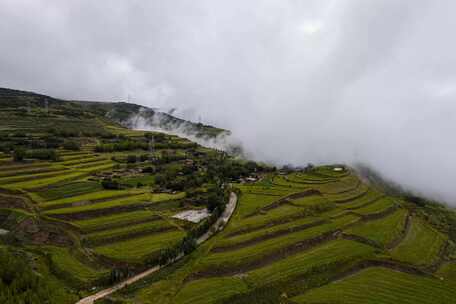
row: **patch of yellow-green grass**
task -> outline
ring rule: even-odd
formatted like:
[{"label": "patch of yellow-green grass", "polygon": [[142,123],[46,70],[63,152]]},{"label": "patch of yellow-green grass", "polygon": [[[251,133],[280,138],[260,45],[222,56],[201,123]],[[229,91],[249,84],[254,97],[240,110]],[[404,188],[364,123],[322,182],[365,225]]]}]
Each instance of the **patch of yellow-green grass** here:
[{"label": "patch of yellow-green grass", "polygon": [[293,302],[305,304],[318,304],[322,303],[331,304],[341,303],[360,304],[395,304],[399,303],[404,304],[443,304],[454,303],[456,298],[456,289],[452,286],[440,280],[432,278],[413,275],[378,267],[363,270],[356,274],[345,279],[334,282],[320,288],[317,288],[297,297],[291,299]]},{"label": "patch of yellow-green grass", "polygon": [[285,196],[293,193],[297,191],[296,190],[278,187],[266,186],[258,186],[254,184],[251,185],[247,184],[248,185],[245,184],[241,185],[237,185],[236,188],[238,188],[244,193],[249,194],[270,195],[281,197],[279,196]]},{"label": "patch of yellow-green grass", "polygon": [[121,195],[136,194],[142,194],[147,192],[145,190],[131,189],[125,190],[103,190],[95,192],[87,193],[66,198],[62,198],[54,200],[40,204],[40,206],[45,207],[49,207],[53,206],[69,204],[78,202],[98,200],[102,200],[117,197]]},{"label": "patch of yellow-green grass", "polygon": [[386,210],[395,205],[395,203],[393,199],[388,197],[384,197],[374,202],[374,203],[358,209],[352,211],[354,212],[361,215],[365,215],[379,213]]},{"label": "patch of yellow-green grass", "polygon": [[346,203],[340,204],[339,203],[340,208],[345,209],[351,209],[355,211],[358,209],[363,207],[369,204],[373,203],[377,200],[385,196],[384,195],[384,194],[378,192],[378,191],[371,189],[369,189],[367,193],[364,195],[352,201]]},{"label": "patch of yellow-green grass", "polygon": [[252,228],[264,225],[271,222],[275,221],[279,221],[290,216],[296,215],[302,212],[302,208],[289,205],[283,205],[279,207],[271,210],[270,210],[265,213],[261,213],[257,215],[241,219],[237,210],[235,215],[233,215],[233,219],[230,223],[224,230],[228,232],[232,232],[246,229],[247,228]]},{"label": "patch of yellow-green grass", "polygon": [[185,232],[178,230],[173,230],[173,231],[161,233],[156,233],[147,236],[136,238],[126,241],[113,243],[108,245],[97,247],[93,250],[99,254],[118,260],[130,262],[142,262],[144,258],[150,255],[157,254],[160,250],[174,245],[180,241],[185,236]]},{"label": "patch of yellow-green grass", "polygon": [[152,211],[148,210],[140,210],[142,211],[137,211],[121,213],[117,214],[103,216],[84,220],[75,221],[72,223],[81,228],[84,232],[88,232],[96,230],[108,229],[113,223],[117,226],[124,225],[128,225],[135,222],[144,220],[156,217]]},{"label": "patch of yellow-green grass", "polygon": [[248,291],[248,287],[241,278],[231,277],[227,277],[225,278],[218,278],[204,279],[191,282],[184,287],[177,295],[174,299],[174,303],[179,304],[205,304],[218,303],[222,300],[234,295]]},{"label": "patch of yellow-green grass", "polygon": [[249,244],[247,247],[210,254],[198,265],[198,268],[205,269],[229,268],[235,266],[243,265],[256,260],[261,260],[266,255],[271,254],[281,248],[309,239],[316,237],[324,233],[334,231],[339,228],[358,219],[356,216],[350,215],[334,220],[332,222],[313,227],[305,230],[287,234],[253,244]]},{"label": "patch of yellow-green grass", "polygon": [[40,197],[39,202],[46,200],[53,200],[67,198],[85,194],[90,193],[102,191],[103,188],[99,182],[91,181],[80,181],[78,182],[73,182],[54,187],[48,189],[44,189],[40,191],[35,193],[36,195]]},{"label": "patch of yellow-green grass", "polygon": [[3,185],[24,182],[32,180],[36,181],[37,180],[50,177],[63,175],[65,174],[64,170],[56,170],[58,171],[32,173],[23,175],[15,175],[3,177],[0,178],[0,184]]},{"label": "patch of yellow-green grass", "polygon": [[328,200],[322,196],[316,195],[313,195],[302,198],[289,201],[291,202],[291,204],[303,207],[307,207],[321,205],[328,202]]},{"label": "patch of yellow-green grass", "polygon": [[71,213],[87,211],[92,210],[96,210],[108,208],[119,206],[124,206],[136,204],[147,203],[151,203],[151,204],[169,200],[180,199],[185,197],[185,193],[172,194],[168,194],[162,193],[160,194],[144,193],[124,198],[111,200],[98,203],[72,207],[66,208],[57,209],[49,210],[44,213],[49,214],[67,214]]},{"label": "patch of yellow-green grass", "polygon": [[433,228],[422,220],[414,216],[412,219],[410,230],[402,242],[391,251],[391,254],[393,258],[401,261],[411,263],[417,265],[430,265],[437,259],[440,251],[447,239],[447,237]]},{"label": "patch of yellow-green grass", "polygon": [[297,277],[301,277],[304,275],[317,268],[327,267],[330,265],[342,265],[345,263],[351,262],[372,257],[375,255],[374,248],[357,242],[345,240],[335,240],[321,245],[313,249],[299,253],[250,272],[247,274],[246,279],[250,286],[257,287],[274,283],[280,281],[287,281]]},{"label": "patch of yellow-green grass", "polygon": [[66,170],[65,168],[58,166],[48,166],[44,167],[28,168],[23,169],[19,169],[0,171],[0,175],[1,179],[10,177],[11,178],[15,177],[24,176],[24,177],[36,174],[49,173],[53,172],[55,173],[61,171]]},{"label": "patch of yellow-green grass", "polygon": [[[74,257],[70,252],[68,248],[57,247],[53,246],[46,246],[40,248],[49,254],[51,260],[51,264],[57,274],[61,276],[69,275],[76,280],[83,283],[89,283],[102,277],[109,274],[109,269],[95,269],[84,264]],[[62,279],[68,279],[67,277]]]},{"label": "patch of yellow-green grass", "polygon": [[158,231],[165,229],[172,229],[177,228],[168,222],[164,220],[156,220],[152,221],[138,224],[131,224],[123,227],[112,229],[105,230],[88,234],[84,237],[90,244],[95,244],[106,239],[109,239],[121,237],[128,237],[128,235],[139,233]]},{"label": "patch of yellow-green grass", "polygon": [[456,261],[451,261],[453,262],[447,262],[443,264],[437,272],[436,275],[437,276],[443,279],[444,281],[449,283],[456,287]]},{"label": "patch of yellow-green grass", "polygon": [[73,180],[87,175],[86,172],[71,171],[67,171],[63,174],[52,177],[28,181],[9,184],[4,186],[5,188],[12,189],[30,189],[42,187],[47,186],[68,180]]},{"label": "patch of yellow-green grass", "polygon": [[307,225],[321,221],[323,219],[316,217],[305,217],[289,222],[281,224],[273,225],[259,229],[253,230],[253,231],[231,236],[229,236],[225,233],[223,234],[224,238],[220,238],[217,242],[217,246],[233,245],[235,244],[244,242],[249,240],[279,232],[291,231],[291,230],[304,225]]},{"label": "patch of yellow-green grass", "polygon": [[356,235],[364,237],[372,240],[382,245],[387,245],[399,237],[404,227],[407,215],[407,211],[404,209],[399,209],[392,214],[384,218],[379,219],[365,222],[361,222],[361,223],[345,231],[347,233]]},{"label": "patch of yellow-green grass", "polygon": [[268,205],[277,200],[281,198],[277,196],[265,195],[260,195],[254,194],[242,193],[241,198],[240,196],[239,211],[240,216],[244,216],[252,213],[263,207]]},{"label": "patch of yellow-green grass", "polygon": [[309,187],[310,186],[299,183],[296,183],[292,182],[285,177],[286,176],[274,176],[273,181],[274,185],[281,186],[285,188],[293,189],[297,191],[303,191],[307,189],[309,189]]}]

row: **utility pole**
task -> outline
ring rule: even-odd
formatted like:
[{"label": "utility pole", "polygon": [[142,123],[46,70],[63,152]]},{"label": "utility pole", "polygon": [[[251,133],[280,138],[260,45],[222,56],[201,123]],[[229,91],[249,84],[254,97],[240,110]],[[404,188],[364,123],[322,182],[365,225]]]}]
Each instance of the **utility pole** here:
[{"label": "utility pole", "polygon": [[155,151],[154,146],[154,138],[152,134],[151,137],[149,139],[149,159],[151,162],[155,159],[154,154]]}]

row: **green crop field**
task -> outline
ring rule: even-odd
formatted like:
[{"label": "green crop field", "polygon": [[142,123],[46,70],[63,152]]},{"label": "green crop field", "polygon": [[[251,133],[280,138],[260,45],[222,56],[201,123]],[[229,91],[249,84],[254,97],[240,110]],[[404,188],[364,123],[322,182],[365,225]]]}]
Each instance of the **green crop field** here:
[{"label": "green crop field", "polygon": [[124,260],[130,262],[141,262],[146,257],[152,254],[156,254],[160,249],[174,245],[186,234],[179,230],[175,230],[175,231],[159,233],[153,233],[150,235],[120,242],[112,243],[108,245],[99,246],[94,249],[95,252],[104,256],[118,260]]},{"label": "green crop field", "polygon": [[418,218],[412,218],[411,228],[404,240],[395,248],[391,252],[392,256],[396,259],[418,265],[430,265],[437,259],[440,251],[444,245],[447,238],[443,235]]},{"label": "green crop field", "polygon": [[456,297],[456,290],[450,285],[435,278],[421,277],[381,268],[369,268],[351,277],[330,284],[324,287],[312,290],[305,294],[292,299],[296,303],[310,304],[315,303],[360,303],[385,304],[408,303],[412,304],[419,303],[429,303],[442,304],[453,303]]},{"label": "green crop field", "polygon": [[389,244],[398,238],[401,234],[404,228],[406,220],[407,211],[403,209],[399,209],[392,214],[386,217],[377,220],[369,221],[365,222],[346,230],[347,233],[356,235],[364,237],[374,241],[381,245],[385,246]]}]

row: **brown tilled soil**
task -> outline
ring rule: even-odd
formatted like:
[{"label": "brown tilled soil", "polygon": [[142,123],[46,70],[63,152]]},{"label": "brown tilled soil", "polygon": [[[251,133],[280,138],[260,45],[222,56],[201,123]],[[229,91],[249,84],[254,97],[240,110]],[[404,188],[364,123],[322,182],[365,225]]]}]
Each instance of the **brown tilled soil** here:
[{"label": "brown tilled soil", "polygon": [[49,225],[41,222],[39,222],[32,218],[29,218],[24,220],[15,227],[13,232],[16,238],[23,240],[27,240],[34,244],[38,245],[49,244],[61,246],[71,246],[73,243],[72,239],[65,234],[61,229],[56,226]]},{"label": "brown tilled soil", "polygon": [[25,199],[15,196],[0,194],[0,208],[14,208],[19,209],[30,210],[30,209]]}]

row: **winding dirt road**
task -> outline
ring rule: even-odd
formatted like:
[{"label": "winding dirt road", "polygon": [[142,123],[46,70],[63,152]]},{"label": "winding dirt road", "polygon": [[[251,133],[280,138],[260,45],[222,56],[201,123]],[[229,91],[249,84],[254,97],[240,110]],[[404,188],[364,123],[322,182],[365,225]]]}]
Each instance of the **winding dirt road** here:
[{"label": "winding dirt road", "polygon": [[[109,288],[100,291],[92,295],[79,300],[76,304],[92,304],[96,301],[109,295],[154,273],[158,271],[162,268],[167,266],[179,260],[184,257],[183,252],[177,256],[175,260],[170,263],[166,265],[160,266],[155,266],[147,270],[116,284]],[[231,192],[229,201],[224,212],[222,214],[209,230],[205,234],[198,238],[196,242],[199,245],[206,241],[214,234],[218,231],[222,230],[228,222],[232,215],[236,207],[237,203],[237,195],[233,192]]]}]

